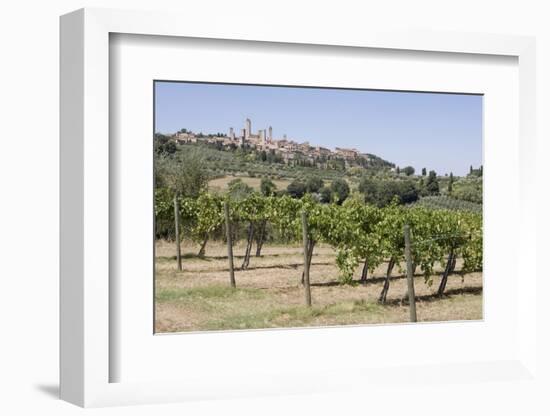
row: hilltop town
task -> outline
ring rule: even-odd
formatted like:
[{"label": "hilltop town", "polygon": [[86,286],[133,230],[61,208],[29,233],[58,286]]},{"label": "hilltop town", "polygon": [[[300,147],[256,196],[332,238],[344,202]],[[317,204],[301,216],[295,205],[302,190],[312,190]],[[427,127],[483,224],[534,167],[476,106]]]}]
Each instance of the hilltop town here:
[{"label": "hilltop town", "polygon": [[252,132],[252,121],[247,118],[243,127],[237,135],[234,128],[230,127],[228,133],[205,134],[192,132],[186,129],[181,130],[172,136],[175,141],[180,144],[193,143],[206,143],[228,148],[249,148],[259,151],[271,152],[281,157],[284,162],[289,164],[298,159],[317,164],[330,159],[340,159],[345,161],[346,166],[357,164],[365,165],[370,162],[381,161],[379,157],[366,153],[362,153],[356,149],[340,148],[336,146],[334,150],[316,145],[312,145],[307,141],[300,142],[289,138],[285,134],[280,138],[274,138],[272,126]]}]

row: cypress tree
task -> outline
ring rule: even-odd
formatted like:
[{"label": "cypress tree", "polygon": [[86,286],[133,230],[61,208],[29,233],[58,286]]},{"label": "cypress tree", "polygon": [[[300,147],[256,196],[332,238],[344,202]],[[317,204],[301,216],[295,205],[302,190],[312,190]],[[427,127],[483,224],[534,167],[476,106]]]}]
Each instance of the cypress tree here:
[{"label": "cypress tree", "polygon": [[452,192],[454,179],[453,174],[451,171],[448,186],[448,193],[451,194]]}]

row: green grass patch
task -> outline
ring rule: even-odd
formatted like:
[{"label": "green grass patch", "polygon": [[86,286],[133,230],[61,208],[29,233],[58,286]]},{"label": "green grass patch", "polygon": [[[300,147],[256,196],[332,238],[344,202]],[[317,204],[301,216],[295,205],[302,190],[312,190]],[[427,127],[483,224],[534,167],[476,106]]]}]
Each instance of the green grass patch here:
[{"label": "green grass patch", "polygon": [[383,306],[377,303],[370,303],[363,300],[358,300],[352,301],[338,303],[329,305],[325,307],[323,313],[327,315],[337,316],[347,314],[361,313],[365,312],[370,313],[379,313],[383,312]]},{"label": "green grass patch", "polygon": [[232,288],[228,286],[206,286],[208,287],[185,288],[186,289],[174,288],[163,288],[156,291],[155,298],[157,302],[173,302],[198,300],[217,299],[226,299],[231,298],[236,300],[259,299],[264,296],[260,289],[246,288],[241,289],[237,288]]},{"label": "green grass patch", "polygon": [[310,325],[317,321],[322,323],[325,317],[332,325],[336,325],[340,320],[343,324],[350,316],[368,313],[376,314],[382,313],[384,307],[376,303],[370,303],[360,300],[337,303],[321,307],[315,306],[310,308],[303,306],[264,311],[252,311],[249,313],[230,315],[217,318],[208,321],[203,329],[210,330],[248,329],[290,327],[298,327]]}]

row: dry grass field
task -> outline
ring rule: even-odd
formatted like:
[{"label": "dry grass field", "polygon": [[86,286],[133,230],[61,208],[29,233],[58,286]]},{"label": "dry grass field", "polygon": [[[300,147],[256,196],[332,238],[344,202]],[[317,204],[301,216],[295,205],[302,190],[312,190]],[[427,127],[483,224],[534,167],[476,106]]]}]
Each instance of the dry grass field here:
[{"label": "dry grass field", "polygon": [[[352,324],[374,324],[407,322],[409,318],[408,305],[405,299],[407,295],[407,283],[404,274],[395,267],[386,305],[381,305],[376,301],[382,288],[385,264],[378,268],[373,275],[369,275],[366,284],[341,285],[338,281],[338,270],[335,264],[335,254],[329,246],[320,246],[315,248],[310,275],[313,307],[307,308],[304,304],[304,293],[299,281],[301,276],[303,257],[300,246],[264,245],[261,257],[252,257],[248,269],[244,271],[239,270],[244,254],[244,244],[239,244],[234,247],[237,289],[230,289],[226,246],[220,242],[209,242],[206,248],[206,257],[197,258],[198,244],[184,241],[182,248],[184,255],[182,272],[177,271],[174,244],[159,240],[156,246],[156,263],[155,292],[156,332],[168,332],[341,325]],[[454,273],[449,278],[445,296],[441,299],[435,296],[440,277],[434,275],[432,287],[425,284],[424,277],[419,274],[415,276],[415,286],[417,298],[418,321],[482,320],[482,273],[471,273],[463,277]],[[460,270],[460,260],[456,266]],[[355,275],[360,275],[360,268]]]},{"label": "dry grass field", "polygon": [[[261,177],[237,176],[228,175],[224,177],[214,179],[208,182],[208,186],[210,190],[217,192],[223,192],[227,191],[229,182],[234,179],[240,179],[255,190],[258,191],[260,190]],[[286,189],[289,184],[290,184],[291,180],[281,179],[273,179],[272,182],[277,186],[277,190],[281,190]]]}]

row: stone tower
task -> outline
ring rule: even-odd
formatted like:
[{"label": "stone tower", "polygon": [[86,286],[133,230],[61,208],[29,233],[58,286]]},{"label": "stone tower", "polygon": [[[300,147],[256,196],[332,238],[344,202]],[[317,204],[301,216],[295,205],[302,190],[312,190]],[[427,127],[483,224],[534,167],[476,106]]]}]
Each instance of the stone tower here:
[{"label": "stone tower", "polygon": [[249,138],[251,134],[251,121],[248,117],[245,122],[245,138]]}]

